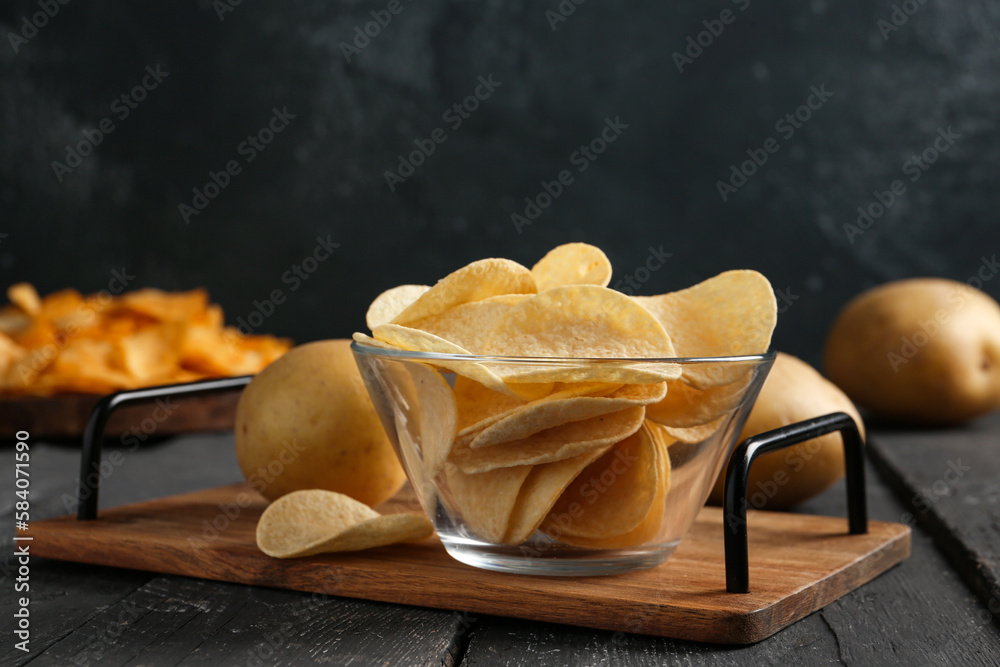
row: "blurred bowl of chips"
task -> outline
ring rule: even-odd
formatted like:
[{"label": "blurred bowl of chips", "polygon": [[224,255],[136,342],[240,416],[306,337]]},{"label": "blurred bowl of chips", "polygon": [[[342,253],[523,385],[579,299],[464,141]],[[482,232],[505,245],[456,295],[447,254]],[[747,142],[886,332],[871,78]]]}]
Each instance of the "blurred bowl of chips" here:
[{"label": "blurred bowl of chips", "polygon": [[352,347],[369,393],[420,502],[448,553],[463,563],[491,570],[540,575],[599,575],[653,567],[667,559],[690,528],[730,454],[776,354],[772,353],[704,358],[583,358],[472,355],[399,349],[380,340],[357,337]]}]

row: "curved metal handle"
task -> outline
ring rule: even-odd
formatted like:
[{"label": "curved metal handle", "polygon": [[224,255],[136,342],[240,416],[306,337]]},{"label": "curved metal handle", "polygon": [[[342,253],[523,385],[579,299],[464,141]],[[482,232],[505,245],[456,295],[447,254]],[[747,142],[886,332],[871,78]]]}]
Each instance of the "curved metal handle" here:
[{"label": "curved metal handle", "polygon": [[731,593],[749,593],[749,570],[747,537],[746,500],[749,470],[756,458],[762,454],[783,449],[825,434],[838,431],[842,434],[847,482],[847,497],[849,530],[851,534],[867,534],[867,516],[864,468],[864,442],[852,417],[841,411],[793,424],[747,438],[734,450],[726,472],[724,499],[726,590]]},{"label": "curved metal handle", "polygon": [[[90,471],[98,471],[101,463],[101,451],[105,428],[110,415],[118,408],[126,405],[153,401],[160,398],[221,392],[240,389],[246,386],[254,376],[248,375],[236,377],[208,380],[122,391],[105,396],[96,404],[89,417],[83,434],[82,453],[78,491],[78,520],[92,520],[97,518],[98,500],[100,474],[90,475]],[[88,477],[92,477],[92,481],[88,483]]]}]

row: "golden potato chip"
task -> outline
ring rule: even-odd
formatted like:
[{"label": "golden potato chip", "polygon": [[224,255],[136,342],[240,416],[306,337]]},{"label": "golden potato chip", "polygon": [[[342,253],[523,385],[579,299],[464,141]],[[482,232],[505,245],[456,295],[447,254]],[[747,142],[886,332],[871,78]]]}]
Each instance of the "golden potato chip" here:
[{"label": "golden potato chip", "polygon": [[184,335],[178,326],[173,331],[160,328],[151,328],[142,330],[124,337],[116,341],[118,351],[121,357],[120,365],[132,378],[136,386],[152,385],[169,381],[172,373],[177,366],[180,355],[179,339]]},{"label": "golden potato chip", "polygon": [[[462,437],[481,430],[529,404],[529,400],[521,397],[514,397],[494,391],[459,376],[455,384],[455,393],[460,412],[459,421],[458,436]],[[540,391],[538,400],[546,398],[580,396],[607,396],[624,385],[614,383],[544,383],[544,385],[531,385]],[[515,391],[523,391],[524,385],[514,385]]]},{"label": "golden potato chip", "polygon": [[370,330],[374,330],[377,326],[391,322],[395,318],[404,310],[431,288],[429,286],[421,285],[411,285],[407,284],[392,288],[381,293],[370,305],[366,315],[366,322]]},{"label": "golden potato chip", "polygon": [[503,542],[511,544],[520,544],[534,533],[564,490],[581,471],[605,453],[605,447],[562,460],[533,466],[520,491],[516,502],[512,510]]},{"label": "golden potato chip", "polygon": [[392,320],[392,324],[407,324],[416,320],[436,315],[461,304],[499,295],[512,294],[535,294],[537,290],[530,271],[518,263],[506,259],[493,258],[476,261],[450,274],[439,281],[413,303],[408,306]]},{"label": "golden potato chip", "polygon": [[[777,305],[771,285],[763,275],[753,270],[737,270],[722,273],[687,289],[651,297],[634,297],[635,301],[651,312],[669,333],[677,354],[682,357],[708,357],[764,354],[767,350],[776,321]],[[689,382],[700,389],[733,382],[747,368],[723,364],[701,364],[687,366],[683,374]]]},{"label": "golden potato chip", "polygon": [[35,288],[30,283],[18,283],[10,286],[7,290],[7,296],[10,302],[16,305],[26,314],[30,316],[36,316],[40,314],[42,310],[42,302]]},{"label": "golden potato chip", "polygon": [[412,362],[406,366],[412,379],[415,392],[416,404],[411,411],[419,416],[418,431],[420,435],[419,447],[425,472],[429,478],[435,477],[443,468],[451,449],[456,434],[457,414],[456,400],[451,388],[446,379],[438,372],[429,366]]},{"label": "golden potato chip", "polygon": [[118,298],[115,308],[142,314],[159,321],[186,321],[195,319],[208,308],[209,302],[207,291],[200,289],[196,289],[185,292],[168,292],[154,288],[145,288],[124,294]]},{"label": "golden potato chip", "polygon": [[646,417],[661,424],[673,427],[690,427],[707,423],[736,408],[743,397],[744,392],[752,377],[748,372],[744,377],[728,384],[704,389],[698,389],[688,384],[682,379],[667,381],[667,394],[662,400],[647,407]]},{"label": "golden potato chip", "polygon": [[639,406],[600,416],[564,424],[536,433],[525,438],[478,449],[472,449],[460,439],[454,443],[449,460],[463,471],[470,474],[492,470],[497,468],[546,463],[565,459],[615,443],[629,436],[641,427],[644,415],[644,407]]},{"label": "golden potato chip", "polygon": [[478,431],[528,403],[525,399],[492,389],[460,375],[455,378],[454,395],[458,411],[457,426],[457,434],[460,436],[472,431]]},{"label": "golden potato chip", "polygon": [[486,335],[511,308],[530,295],[512,294],[497,296],[461,304],[434,315],[410,322],[407,326],[430,333],[456,344],[474,354],[480,354],[483,348]]},{"label": "golden potato chip", "polygon": [[647,427],[643,426],[632,435],[614,445],[600,458],[583,470],[556,502],[549,514],[572,518],[559,526],[562,535],[590,538],[605,538],[621,535],[633,530],[648,516],[660,488],[660,469],[662,465],[656,439]]},{"label": "golden potato chip", "polygon": [[657,540],[662,532],[671,477],[671,463],[667,448],[670,443],[662,439],[657,433],[651,429],[656,449],[658,468],[658,478],[657,491],[650,508],[649,512],[635,528],[623,534],[600,538],[588,538],[564,534],[562,527],[573,520],[573,515],[550,513],[546,518],[544,527],[553,538],[574,546],[598,549],[619,549],[639,546]]},{"label": "golden potato chip", "polygon": [[711,437],[725,425],[727,419],[727,415],[723,415],[712,421],[699,425],[687,427],[676,427],[665,425],[661,425],[663,430],[676,440],[681,442],[690,443],[694,443],[701,442]]},{"label": "golden potato chip", "polygon": [[192,381],[205,378],[255,373],[289,349],[291,342],[267,336],[244,336],[224,325],[221,307],[209,303],[206,291],[199,289],[173,294],[155,289],[143,289],[116,297],[106,292],[85,296],[72,289],[61,290],[38,299],[33,287],[23,283],[11,292],[11,296],[34,313],[30,315],[20,307],[6,307],[0,317],[0,327],[22,351],[16,362],[7,363],[0,374],[0,394],[49,395],[62,392],[105,393],[144,386]]},{"label": "golden potato chip", "polygon": [[452,501],[461,514],[464,521],[475,534],[491,542],[501,542],[506,532],[512,510],[518,497],[519,491],[533,466],[528,465],[500,468],[469,475],[451,464],[445,467],[446,478]]},{"label": "golden potato chip", "polygon": [[591,284],[606,287],[610,281],[612,270],[610,262],[605,254],[600,248],[584,243],[569,243],[555,247],[532,267],[531,272],[539,292],[565,285]]},{"label": "golden potato chip", "polygon": [[[427,332],[396,324],[385,324],[378,327],[372,332],[375,338],[404,350],[451,355],[469,355],[468,351],[451,342]],[[482,364],[471,361],[435,359],[434,364],[476,381],[496,391],[516,395],[499,377]]]},{"label": "golden potato chip", "polygon": [[524,357],[610,358],[675,357],[670,337],[653,315],[626,295],[596,285],[572,285],[554,288],[527,299],[514,306],[490,333],[483,354]]},{"label": "golden potato chip", "polygon": [[280,497],[265,509],[260,518],[256,530],[257,545],[265,554],[277,558],[292,558],[332,552],[360,550],[405,541],[413,541],[428,538],[434,529],[425,516],[416,514],[397,514],[383,515],[346,495],[330,491],[313,489],[296,491]]},{"label": "golden potato chip", "polygon": [[517,409],[480,431],[469,443],[469,448],[476,449],[525,438],[541,431],[571,422],[583,420],[618,411],[628,407],[648,405],[662,398],[666,392],[666,383],[640,385],[626,385],[606,396],[579,396],[576,391],[585,390],[587,385],[580,385],[535,401]]}]

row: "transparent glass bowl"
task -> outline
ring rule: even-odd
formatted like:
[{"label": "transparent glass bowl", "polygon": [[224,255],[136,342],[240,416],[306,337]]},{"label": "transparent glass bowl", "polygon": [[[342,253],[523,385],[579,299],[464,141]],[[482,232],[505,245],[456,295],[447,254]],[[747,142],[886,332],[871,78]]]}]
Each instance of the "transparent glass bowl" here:
[{"label": "transparent glass bowl", "polygon": [[[731,452],[771,364],[775,354],[697,359],[589,359],[492,357],[400,351],[353,343],[352,348],[373,403],[421,504],[449,555],[464,563],[491,570],[544,575],[600,575],[652,567],[666,560],[688,531]],[[666,385],[665,398],[648,402],[662,394],[660,382]]]}]

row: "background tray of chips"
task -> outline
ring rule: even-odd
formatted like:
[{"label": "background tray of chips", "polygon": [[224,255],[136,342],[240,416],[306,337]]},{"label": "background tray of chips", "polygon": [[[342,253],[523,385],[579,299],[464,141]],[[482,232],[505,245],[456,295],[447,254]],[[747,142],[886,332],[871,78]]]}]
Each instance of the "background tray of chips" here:
[{"label": "background tray of chips", "polygon": [[[123,406],[113,412],[105,432],[106,439],[119,439],[127,434],[142,441],[179,433],[199,431],[226,430],[233,428],[236,407],[240,392],[225,393],[186,397],[165,402]],[[103,395],[97,394],[62,394],[48,397],[14,397],[0,400],[0,433],[9,438],[19,430],[26,430],[35,438],[58,439],[81,438],[91,411]]]}]

